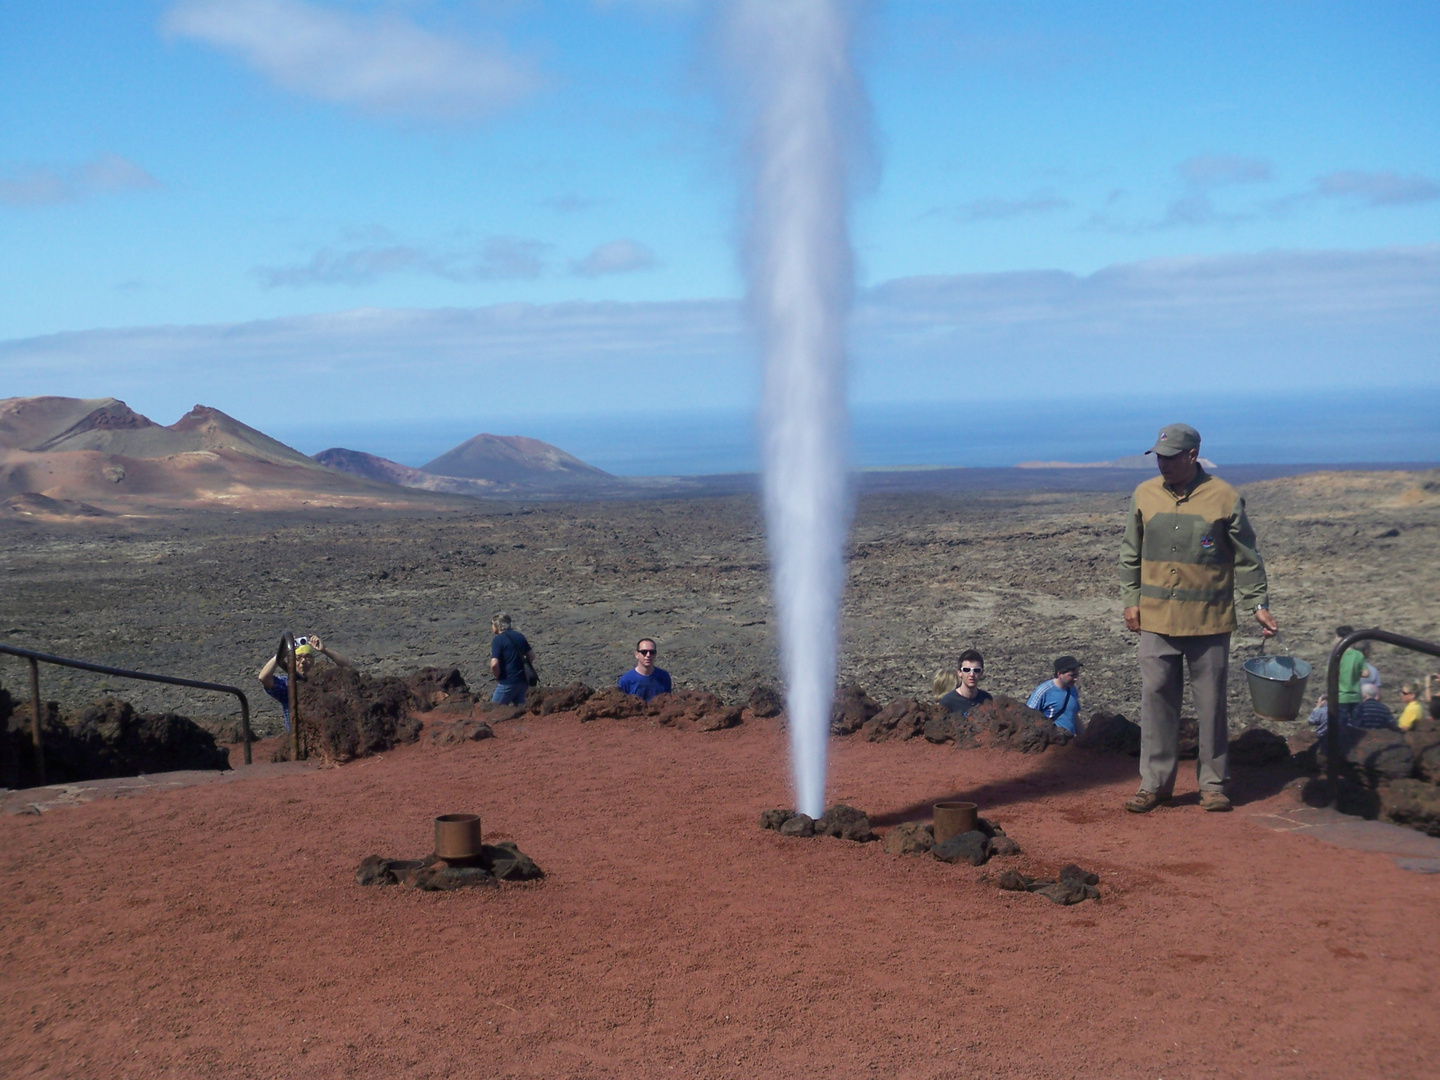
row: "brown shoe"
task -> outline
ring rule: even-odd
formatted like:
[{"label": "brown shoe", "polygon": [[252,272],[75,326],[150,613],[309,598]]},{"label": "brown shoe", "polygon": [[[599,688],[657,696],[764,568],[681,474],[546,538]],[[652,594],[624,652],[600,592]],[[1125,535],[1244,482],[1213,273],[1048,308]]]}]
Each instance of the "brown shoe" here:
[{"label": "brown shoe", "polygon": [[1169,802],[1170,796],[1142,789],[1124,803],[1124,808],[1133,813],[1147,813],[1161,805]]},{"label": "brown shoe", "polygon": [[1233,809],[1232,803],[1223,791],[1205,790],[1200,792],[1199,803],[1201,809],[1210,812],[1227,812]]}]

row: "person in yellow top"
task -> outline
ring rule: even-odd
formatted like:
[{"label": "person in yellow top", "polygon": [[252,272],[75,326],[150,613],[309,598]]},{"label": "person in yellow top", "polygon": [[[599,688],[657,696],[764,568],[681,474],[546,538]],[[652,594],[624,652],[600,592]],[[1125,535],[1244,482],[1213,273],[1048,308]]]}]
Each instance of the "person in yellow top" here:
[{"label": "person in yellow top", "polygon": [[1423,715],[1423,709],[1417,698],[1416,686],[1412,683],[1404,683],[1401,688],[1403,707],[1397,719],[1399,728],[1403,731],[1411,730]]},{"label": "person in yellow top", "polygon": [[1198,782],[1201,807],[1209,812],[1232,809],[1224,788],[1228,778],[1228,725],[1226,698],[1230,636],[1237,626],[1236,607],[1253,614],[1267,638],[1278,630],[1269,608],[1267,575],[1242,498],[1233,487],[1207,472],[1199,463],[1200,434],[1185,423],[1163,427],[1153,448],[1160,475],[1137,486],[1132,499],[1121,549],[1119,574],[1125,626],[1140,637],[1138,652],[1142,686],[1141,717],[1140,790],[1124,804],[1130,812],[1146,813],[1170,800],[1177,772],[1179,720],[1187,665],[1199,726]]}]

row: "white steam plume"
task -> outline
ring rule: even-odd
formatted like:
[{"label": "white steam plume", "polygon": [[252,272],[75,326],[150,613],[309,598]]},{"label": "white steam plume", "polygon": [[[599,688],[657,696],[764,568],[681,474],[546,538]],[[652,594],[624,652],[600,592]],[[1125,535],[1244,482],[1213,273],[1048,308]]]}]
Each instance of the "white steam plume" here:
[{"label": "white steam plume", "polygon": [[851,55],[853,5],[837,0],[734,0],[729,27],[747,112],[752,183],[748,195],[747,267],[751,308],[766,360],[760,423],[765,474],[764,493],[783,664],[797,808],[815,818],[823,812],[830,711],[835,682],[839,608],[844,581],[844,551],[850,516],[845,328],[854,288],[847,220],[853,153],[865,117]]}]

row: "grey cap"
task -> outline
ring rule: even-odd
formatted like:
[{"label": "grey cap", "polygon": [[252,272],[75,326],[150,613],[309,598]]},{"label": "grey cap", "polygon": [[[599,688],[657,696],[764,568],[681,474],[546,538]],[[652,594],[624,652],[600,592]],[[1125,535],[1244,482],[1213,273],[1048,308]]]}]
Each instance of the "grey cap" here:
[{"label": "grey cap", "polygon": [[1170,457],[1199,447],[1201,441],[1199,432],[1189,425],[1177,423],[1168,425],[1160,430],[1155,445],[1144,453]]}]

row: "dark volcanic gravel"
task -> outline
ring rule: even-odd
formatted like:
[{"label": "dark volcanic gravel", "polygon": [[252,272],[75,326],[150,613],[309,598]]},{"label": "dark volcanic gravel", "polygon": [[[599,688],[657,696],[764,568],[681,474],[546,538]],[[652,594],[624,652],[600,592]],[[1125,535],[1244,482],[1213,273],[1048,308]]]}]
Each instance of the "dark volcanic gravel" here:
[{"label": "dark volcanic gravel", "polygon": [[[0,523],[0,573],[5,599],[1,641],[102,662],[231,683],[250,691],[258,730],[279,730],[279,707],[263,695],[253,676],[285,629],[317,632],[373,676],[406,673],[425,665],[457,666],[476,694],[488,696],[489,614],[508,609],[534,646],[544,684],[607,687],[633,663],[633,643],[653,635],[677,687],[712,692],[731,705],[743,705],[757,686],[779,686],[764,536],[756,501],[748,495],[713,498],[492,507],[437,517],[347,511],[305,514],[192,513],[128,522],[111,519],[48,527],[12,517]],[[1023,701],[1059,653],[1074,653],[1086,663],[1081,689],[1084,708],[1139,714],[1134,639],[1121,624],[1114,566],[1128,495],[1109,492],[876,494],[862,498],[851,540],[840,674],[881,703],[903,697],[929,702],[931,675],[972,644],[986,653],[987,688]],[[1433,637],[1440,513],[1436,473],[1386,474],[1343,473],[1264,481],[1244,489],[1271,571],[1281,650],[1323,664],[1334,624],[1342,621]],[[213,696],[45,667],[42,689],[70,710],[112,693],[147,711],[175,711],[199,719],[234,719],[231,703]],[[1235,731],[1252,725],[1241,662],[1259,643],[1248,624],[1236,637],[1230,692]],[[1420,658],[1379,646],[1373,654],[1389,688],[1426,670]],[[19,700],[28,696],[23,664],[0,657],[0,679]]]}]

